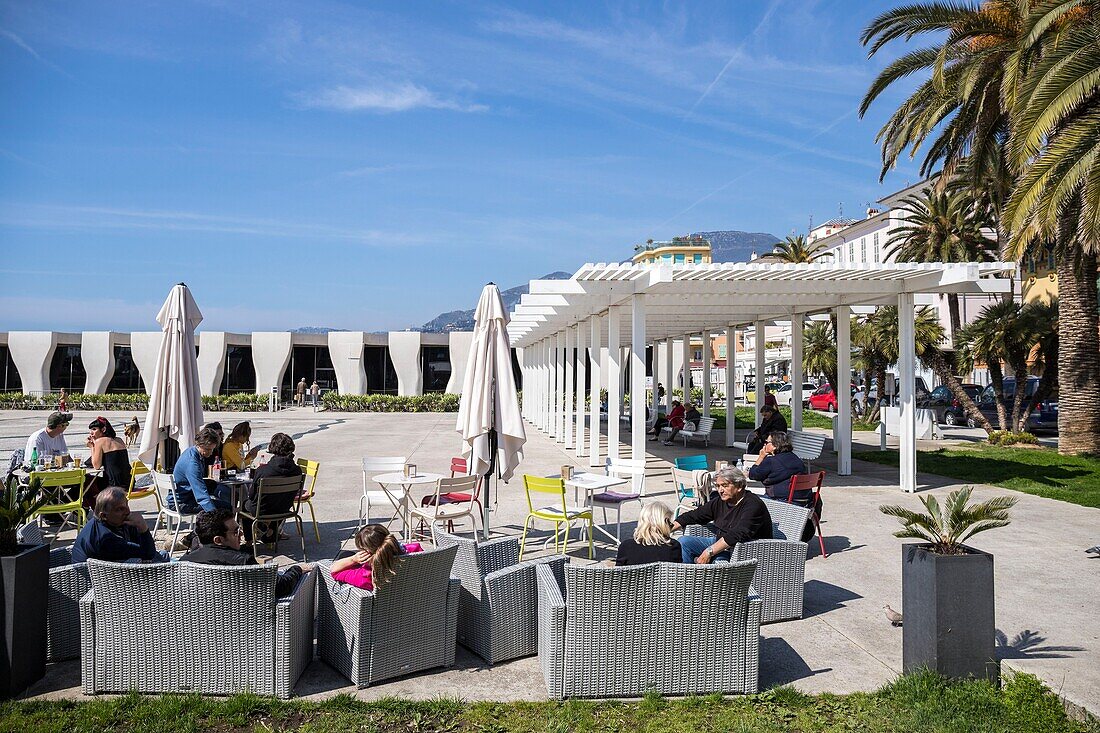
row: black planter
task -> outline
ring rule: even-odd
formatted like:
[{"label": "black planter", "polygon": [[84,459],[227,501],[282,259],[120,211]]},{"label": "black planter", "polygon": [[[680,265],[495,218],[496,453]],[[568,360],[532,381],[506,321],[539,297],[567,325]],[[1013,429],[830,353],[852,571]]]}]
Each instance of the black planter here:
[{"label": "black planter", "polygon": [[19,545],[21,551],[18,555],[0,556],[0,663],[0,698],[8,698],[16,696],[44,675],[46,658],[47,604],[49,561],[49,545]]},{"label": "black planter", "polygon": [[964,555],[944,556],[930,552],[927,545],[909,544],[902,547],[903,635],[903,671],[907,673],[920,668],[927,668],[953,678],[975,677],[996,680],[1000,671],[995,656],[994,559],[992,555],[967,547]]}]

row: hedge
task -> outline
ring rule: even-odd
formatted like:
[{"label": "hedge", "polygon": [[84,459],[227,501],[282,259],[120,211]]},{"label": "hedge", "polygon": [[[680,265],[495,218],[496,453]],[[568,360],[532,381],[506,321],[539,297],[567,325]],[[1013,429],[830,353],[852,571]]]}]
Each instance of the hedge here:
[{"label": "hedge", "polygon": [[460,395],[449,393],[434,393],[412,396],[404,396],[381,394],[355,395],[344,395],[331,391],[322,395],[322,403],[327,410],[350,412],[398,412],[402,413],[427,412],[457,412],[459,408]]},{"label": "hedge", "polygon": [[[66,405],[68,410],[108,411],[106,410],[131,411],[145,411],[148,407],[149,395],[136,393],[98,394],[73,393],[66,396]],[[268,411],[268,396],[244,393],[230,395],[207,395],[202,397],[203,409],[211,411]],[[57,406],[58,398],[57,394],[39,395],[13,393],[0,393],[0,409],[54,410]]]}]

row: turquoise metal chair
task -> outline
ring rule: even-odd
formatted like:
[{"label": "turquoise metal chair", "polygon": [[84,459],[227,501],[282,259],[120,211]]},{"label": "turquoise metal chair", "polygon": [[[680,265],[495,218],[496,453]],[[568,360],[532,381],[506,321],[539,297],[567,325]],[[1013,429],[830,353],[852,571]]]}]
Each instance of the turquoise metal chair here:
[{"label": "turquoise metal chair", "polygon": [[[680,457],[675,459],[675,468],[679,470],[689,472],[697,470],[709,470],[708,457],[704,454]],[[694,501],[697,497],[694,482],[677,480],[674,474],[674,481],[678,498],[678,502],[681,506]]]}]

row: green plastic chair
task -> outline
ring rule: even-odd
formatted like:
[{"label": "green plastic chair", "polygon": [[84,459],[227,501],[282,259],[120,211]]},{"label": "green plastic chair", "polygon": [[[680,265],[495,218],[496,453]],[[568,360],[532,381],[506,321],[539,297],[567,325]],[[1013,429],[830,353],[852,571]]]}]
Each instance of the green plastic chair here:
[{"label": "green plastic chair", "polygon": [[[36,516],[40,516],[49,514],[68,515],[75,514],[79,520],[74,523],[79,531],[86,522],[86,512],[83,505],[86,472],[82,467],[64,470],[32,472],[29,477],[31,481],[37,478],[42,479],[42,488],[53,495],[58,500],[44,505],[35,512]],[[65,501],[61,490],[67,487],[77,487],[77,494],[75,500]],[[65,524],[70,520],[65,519]]]},{"label": "green plastic chair", "polygon": [[[522,560],[528,528],[532,518],[555,522],[555,554],[558,550],[561,524],[565,523],[564,541],[562,545],[562,555],[567,554],[567,550],[570,524],[575,520],[585,520],[588,524],[587,533],[590,559],[594,557],[593,540],[593,514],[590,507],[569,507],[566,502],[566,493],[564,480],[560,478],[547,478],[524,474],[523,479],[529,511],[526,518],[521,542],[519,559]],[[532,494],[551,495],[554,499],[554,504],[537,508]]]}]

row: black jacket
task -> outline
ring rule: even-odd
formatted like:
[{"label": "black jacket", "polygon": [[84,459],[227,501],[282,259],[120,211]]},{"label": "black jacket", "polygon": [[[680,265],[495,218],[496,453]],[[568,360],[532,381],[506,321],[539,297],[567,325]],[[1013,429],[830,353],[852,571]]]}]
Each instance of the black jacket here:
[{"label": "black jacket", "polygon": [[682,549],[678,541],[674,539],[668,545],[641,545],[631,537],[622,540],[618,548],[615,565],[620,566],[638,565],[655,562],[667,562],[678,563],[682,562]]},{"label": "black jacket", "polygon": [[[195,563],[225,566],[236,566],[257,565],[256,560],[252,554],[219,545],[205,545],[191,550],[182,556],[181,560]],[[303,573],[300,566],[294,565],[279,572],[277,577],[275,593],[277,597],[289,595],[295,588]]]},{"label": "black jacket", "polygon": [[682,527],[698,524],[713,524],[718,533],[731,547],[739,542],[772,538],[772,525],[770,515],[763,501],[760,497],[745,490],[738,504],[727,503],[717,494],[703,506],[680,515],[675,521]]}]

